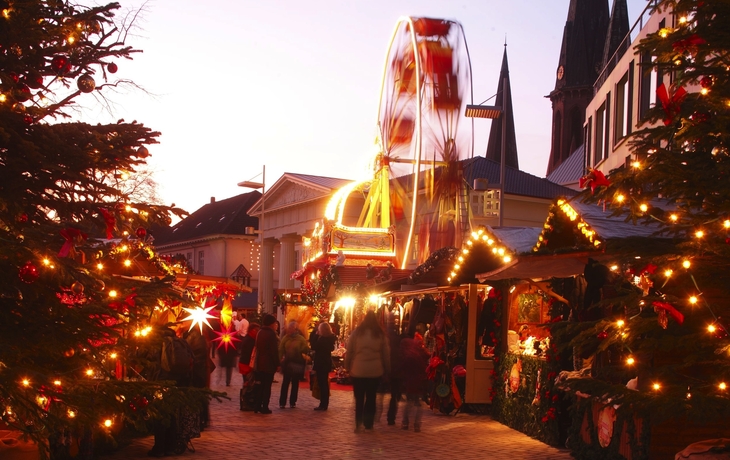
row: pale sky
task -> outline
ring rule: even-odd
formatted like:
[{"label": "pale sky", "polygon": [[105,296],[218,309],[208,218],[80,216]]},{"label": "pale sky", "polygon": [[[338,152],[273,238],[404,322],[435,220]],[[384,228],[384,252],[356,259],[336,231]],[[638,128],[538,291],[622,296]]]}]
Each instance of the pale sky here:
[{"label": "pale sky", "polygon": [[[267,188],[287,172],[352,179],[362,176],[373,153],[377,119],[378,96],[388,42],[399,16],[428,17],[456,20],[462,24],[470,52],[475,104],[495,94],[506,36],[520,169],[543,178],[550,150],[551,104],[545,97],[553,88],[569,0],[260,0],[206,0],[152,0],[144,4],[121,0],[123,11],[144,8],[128,44],[144,51],[131,61],[118,61],[118,78],[131,78],[148,92],[133,90],[109,96],[115,103],[113,117],[100,110],[90,115],[97,121],[136,120],[161,133],[160,144],[148,147],[164,204],[174,203],[192,213],[215,196],[218,201],[247,191],[236,184],[254,177],[265,163]],[[491,121],[478,118],[476,125],[475,155],[484,155]],[[630,24],[635,23],[647,0],[628,0]]]}]

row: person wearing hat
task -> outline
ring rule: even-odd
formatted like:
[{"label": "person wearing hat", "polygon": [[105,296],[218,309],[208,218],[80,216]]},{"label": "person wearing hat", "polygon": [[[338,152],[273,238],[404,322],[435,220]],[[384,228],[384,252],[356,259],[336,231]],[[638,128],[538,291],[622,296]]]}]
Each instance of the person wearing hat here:
[{"label": "person wearing hat", "polygon": [[256,353],[254,361],[254,366],[255,378],[259,386],[254,403],[254,413],[270,414],[273,412],[268,408],[271,395],[271,388],[275,374],[279,366],[279,356],[278,352],[279,344],[279,340],[275,331],[277,320],[273,315],[267,313],[264,317],[262,322],[263,326],[256,336]]}]

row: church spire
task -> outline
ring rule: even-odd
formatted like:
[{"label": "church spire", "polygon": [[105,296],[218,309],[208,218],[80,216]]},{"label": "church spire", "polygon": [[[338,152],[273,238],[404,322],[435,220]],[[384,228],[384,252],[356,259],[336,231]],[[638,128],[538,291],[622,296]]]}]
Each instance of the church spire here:
[{"label": "church spire", "polygon": [[612,70],[617,62],[629,48],[630,44],[629,29],[629,23],[628,10],[626,0],[614,0],[613,3],[610,20],[607,29],[607,35],[605,40],[602,63],[603,73],[604,77]]},{"label": "church spire", "polygon": [[506,100],[506,106],[502,108],[504,113],[499,118],[492,120],[489,138],[485,158],[501,163],[502,127],[502,123],[506,121],[506,136],[505,165],[519,170],[512,99],[506,48],[506,38],[504,47],[505,46],[497,90],[495,105],[502,106],[504,102],[503,96]]},{"label": "church spire", "polygon": [[551,151],[547,169],[548,175],[564,161],[579,147],[583,144],[583,125],[585,118],[585,110],[593,97],[593,87],[603,63],[603,57],[609,19],[608,0],[570,0],[556,76],[555,88],[549,95],[553,107],[552,140]]}]

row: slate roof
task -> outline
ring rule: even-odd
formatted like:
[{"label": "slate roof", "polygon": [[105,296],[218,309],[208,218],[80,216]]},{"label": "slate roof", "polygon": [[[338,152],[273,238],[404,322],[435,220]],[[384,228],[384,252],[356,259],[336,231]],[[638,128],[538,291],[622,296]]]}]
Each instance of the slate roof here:
[{"label": "slate roof", "polygon": [[261,192],[253,191],[226,199],[209,203],[200,208],[189,216],[176,224],[155,235],[155,243],[158,247],[163,245],[192,240],[216,234],[231,234],[244,235],[246,227],[258,228],[258,218],[250,216],[246,213],[252,205],[261,197]]},{"label": "slate roof", "polygon": [[585,159],[584,155],[585,149],[585,144],[583,144],[578,148],[562,163],[549,174],[547,175],[547,179],[554,183],[566,186],[570,184],[577,184],[579,180],[585,173]]},{"label": "slate roof", "polygon": [[[505,194],[526,196],[530,197],[552,199],[562,196],[575,196],[578,192],[550,181],[508,166],[505,169]],[[464,177],[468,184],[472,185],[475,178],[486,178],[489,184],[500,184],[500,163],[481,157],[474,157],[463,162],[464,170]]]},{"label": "slate roof", "polygon": [[352,182],[352,180],[319,176],[303,174],[293,173],[285,173],[285,176],[289,176],[304,181],[332,189],[338,189]]}]

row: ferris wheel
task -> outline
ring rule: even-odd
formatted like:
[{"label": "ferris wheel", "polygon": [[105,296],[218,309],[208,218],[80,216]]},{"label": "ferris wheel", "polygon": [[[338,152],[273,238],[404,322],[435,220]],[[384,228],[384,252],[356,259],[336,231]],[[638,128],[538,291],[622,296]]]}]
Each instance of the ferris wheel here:
[{"label": "ferris wheel", "polygon": [[[472,100],[471,66],[463,28],[458,22],[440,19],[404,17],[399,19],[388,46],[380,93],[377,140],[379,151],[374,166],[374,176],[358,226],[387,228],[396,225],[399,234],[408,236],[398,244],[402,269],[417,243],[420,263],[428,256],[431,250],[448,245],[461,246],[461,237],[468,227],[468,196],[459,161],[473,156],[473,126],[463,120],[464,106]],[[446,239],[437,236],[450,235]]]}]

